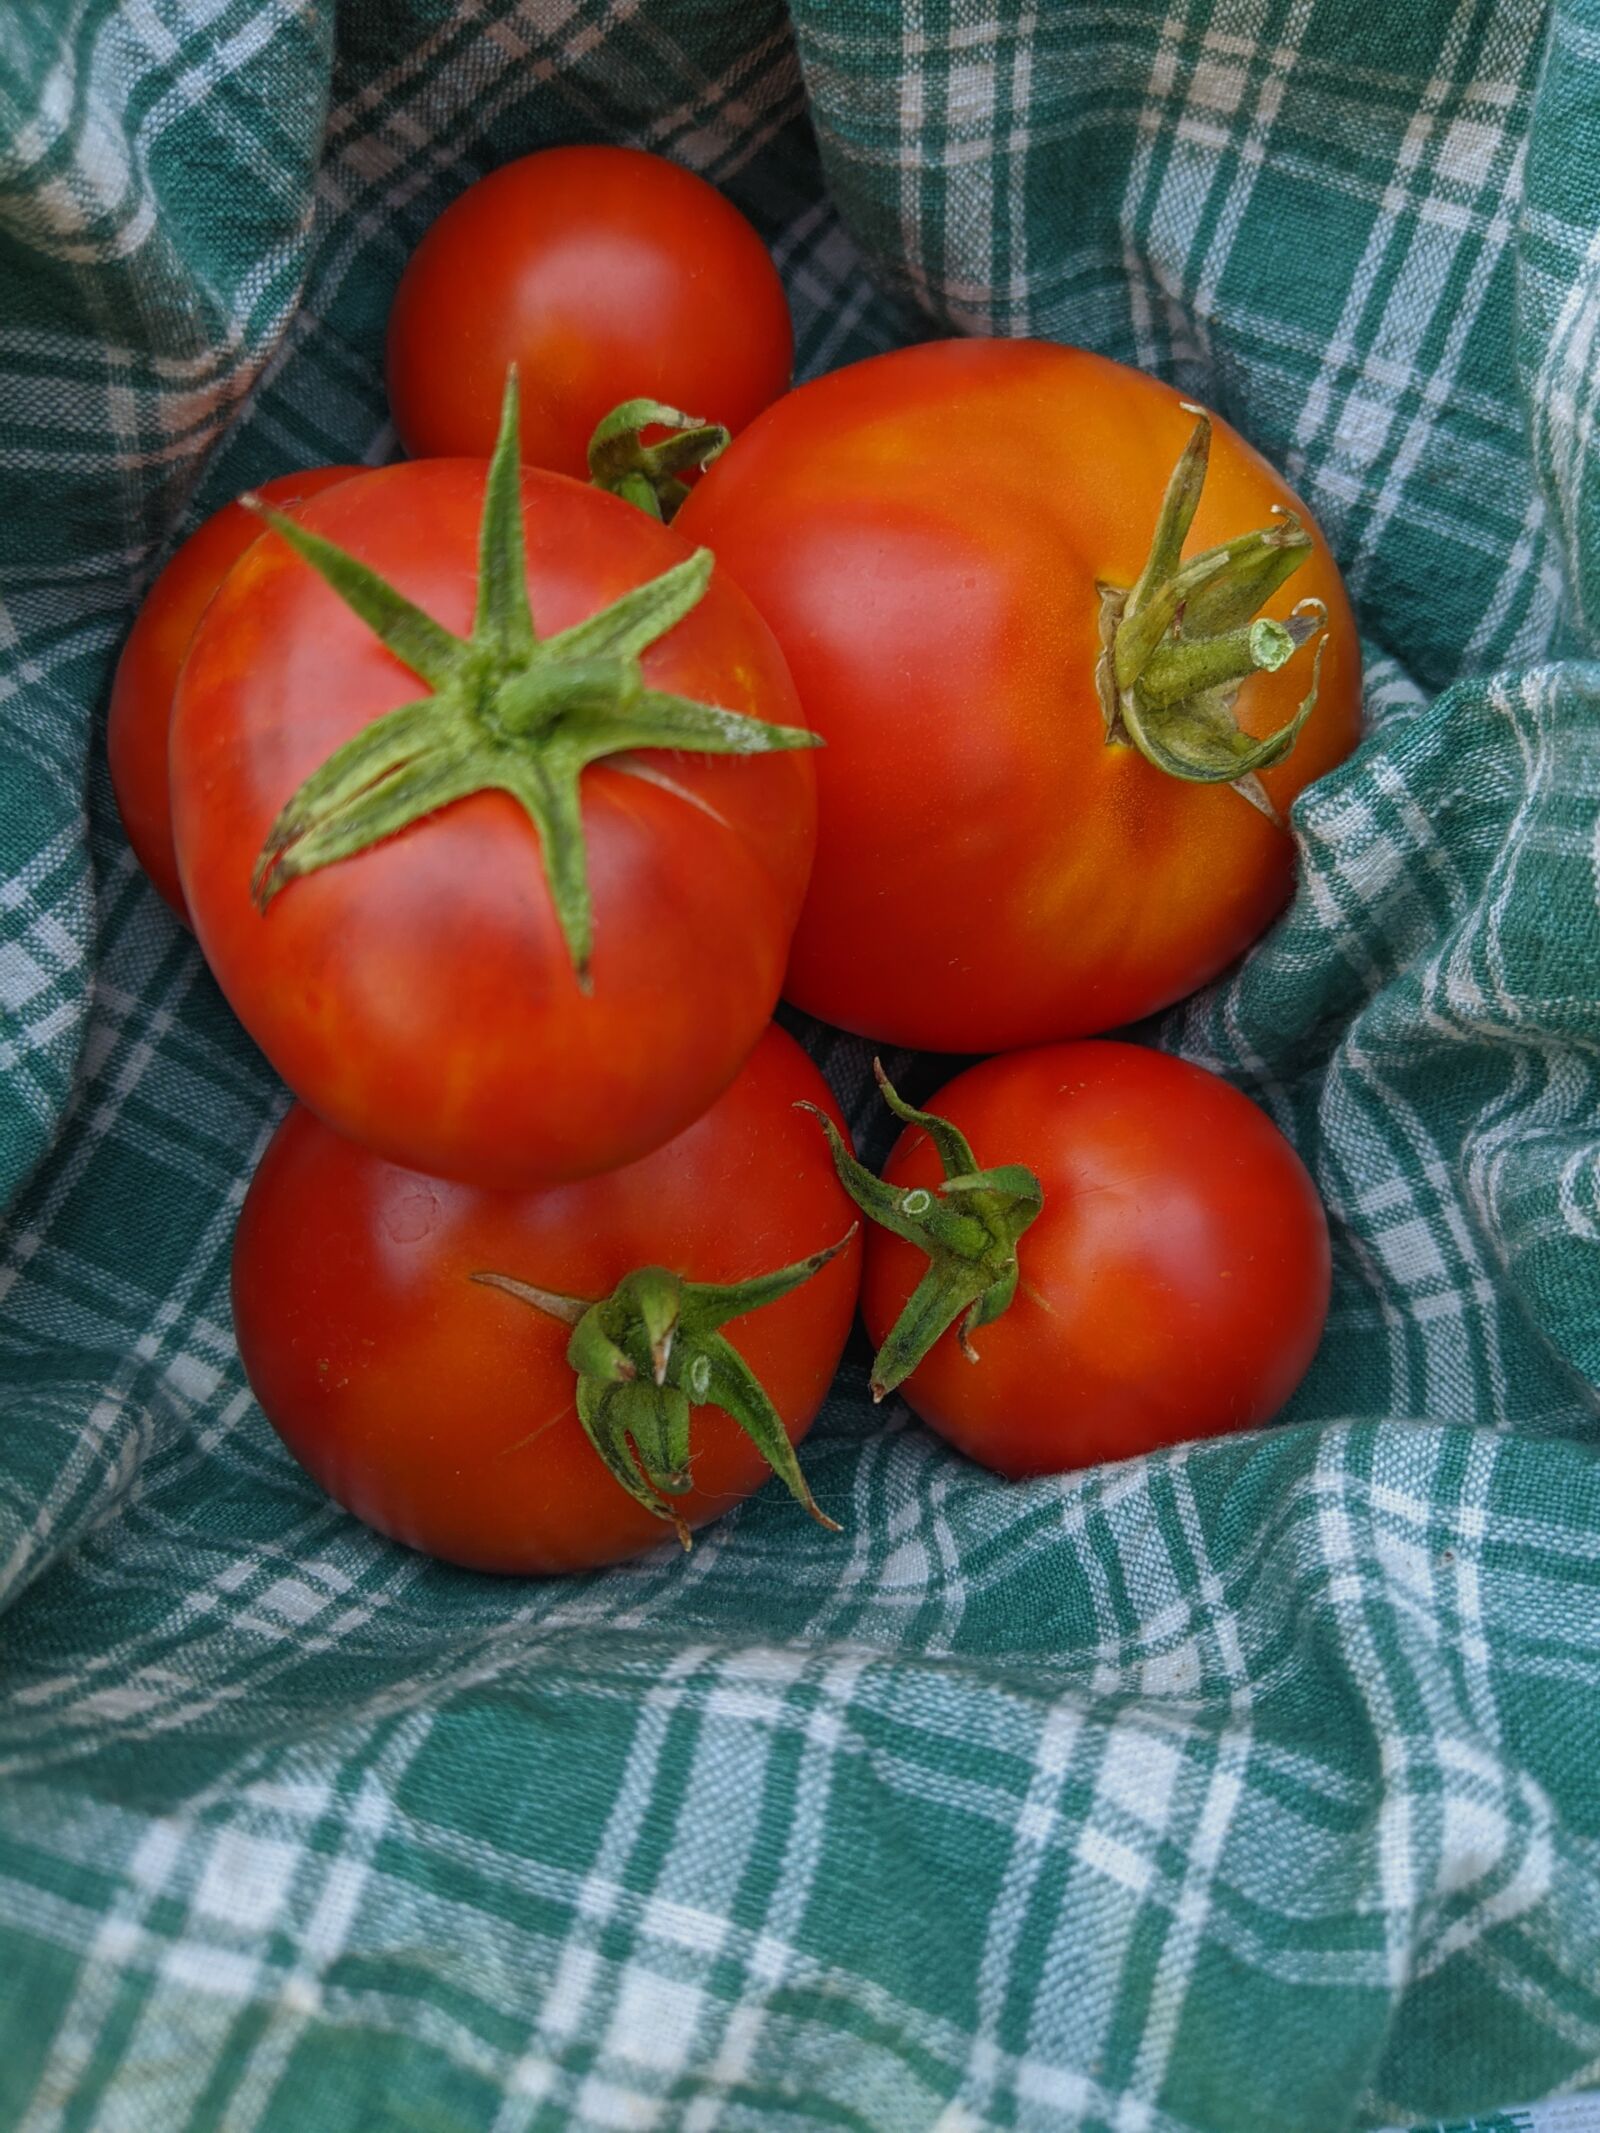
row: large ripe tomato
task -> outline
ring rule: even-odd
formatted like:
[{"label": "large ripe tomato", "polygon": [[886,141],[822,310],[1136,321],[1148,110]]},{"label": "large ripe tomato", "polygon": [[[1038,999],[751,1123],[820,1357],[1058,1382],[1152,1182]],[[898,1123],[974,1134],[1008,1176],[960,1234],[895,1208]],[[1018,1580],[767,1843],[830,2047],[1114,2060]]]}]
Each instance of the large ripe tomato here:
[{"label": "large ripe tomato", "polygon": [[[658,1266],[696,1282],[741,1283],[839,1244],[856,1218],[813,1122],[794,1106],[804,1098],[843,1122],[817,1070],[787,1035],[771,1028],[717,1104],[672,1143],[632,1166],[579,1184],[514,1195],[443,1183],[391,1165],[333,1134],[303,1108],[292,1110],[265,1153],[241,1211],[233,1259],[234,1320],[242,1359],[262,1406],[296,1457],[342,1504],[384,1533],[466,1567],[511,1572],[565,1571],[616,1561],[653,1545],[670,1529],[614,1480],[578,1420],[567,1324],[473,1277],[487,1271],[570,1296],[598,1300],[639,1267]],[[789,1293],[729,1321],[726,1336],[765,1387],[791,1443],[803,1437],[825,1396],[853,1318],[861,1254],[860,1236]],[[702,1524],[759,1487],[769,1471],[753,1441],[720,1407],[698,1405],[690,1420],[691,1490],[667,1502],[687,1527]]]},{"label": "large ripe tomato", "polygon": [[[795,1003],[839,1025],[902,1045],[977,1052],[1110,1029],[1186,994],[1238,956],[1279,910],[1292,888],[1293,839],[1237,790],[1175,778],[1122,739],[1110,745],[1098,692],[1103,585],[1132,589],[1147,560],[1165,486],[1197,423],[1166,384],[1087,353],[1038,343],[975,341],[924,345],[842,369],[785,397],[737,440],[684,504],[678,527],[711,548],[754,599],[785,649],[809,725],[821,733],[818,856],[785,987]],[[1188,554],[1298,514],[1310,539],[1299,568],[1265,603],[1274,618],[1310,598],[1325,605],[1327,624],[1316,706],[1287,759],[1259,779],[1277,810],[1345,755],[1358,737],[1360,648],[1332,555],[1292,493],[1257,454],[1219,420]],[[1310,685],[1311,647],[1243,683],[1238,724],[1259,739],[1288,722]],[[1215,701],[1178,741],[1217,746]],[[1196,631],[1216,587],[1178,611],[1182,631]],[[1250,613],[1229,600],[1230,629]],[[1292,640],[1268,630],[1277,657]]]},{"label": "large ripe tomato", "polygon": [[[674,533],[618,500],[548,472],[517,472],[513,402],[491,482],[481,461],[428,460],[375,471],[330,490],[249,550],[213,599],[184,664],[172,737],[174,817],[182,881],[203,951],[238,1016],[301,1100],[347,1136],[425,1172],[506,1187],[555,1182],[627,1163],[682,1130],[726,1087],[771,1015],[814,844],[814,774],[800,734],[754,722],[795,718],[794,691],[772,636],[740,591]],[[318,573],[346,578],[404,656],[396,656]],[[491,562],[479,594],[479,527],[490,494]],[[312,567],[288,540],[346,551]],[[541,637],[531,641],[523,584]]]},{"label": "large ripe tomato", "polygon": [[989,1060],[955,1077],[916,1115],[957,1128],[990,1190],[946,1186],[950,1171],[927,1126],[909,1123],[877,1182],[843,1156],[864,1208],[874,1214],[863,1281],[862,1314],[879,1355],[873,1385],[879,1395],[899,1384],[910,1407],[964,1452],[1009,1478],[1057,1472],[1269,1421],[1299,1384],[1319,1344],[1330,1294],[1327,1222],[1311,1179],[1292,1147],[1254,1104],[1221,1080],[1168,1054],[1103,1040],[1042,1047]]},{"label": "large ripe tomato", "polygon": [[487,454],[493,444],[507,364],[520,365],[524,396],[523,454],[527,462],[583,478],[591,433],[617,404],[643,396],[736,432],[788,387],[792,363],[792,330],[780,280],[758,236],[737,210],[705,180],[667,161],[637,150],[600,146],[550,149],[515,161],[470,186],[430,227],[401,278],[388,325],[388,391],[399,435],[412,455]]},{"label": "large ripe tomato", "polygon": [[[189,919],[178,876],[171,821],[168,739],[179,669],[201,615],[229,568],[262,533],[261,520],[238,503],[230,503],[209,517],[175,552],[150,588],[119,658],[109,705],[107,733],[109,768],[119,812],[132,849],[160,894],[185,924]],[[361,469],[335,465],[282,476],[261,486],[261,499],[286,511]]]}]

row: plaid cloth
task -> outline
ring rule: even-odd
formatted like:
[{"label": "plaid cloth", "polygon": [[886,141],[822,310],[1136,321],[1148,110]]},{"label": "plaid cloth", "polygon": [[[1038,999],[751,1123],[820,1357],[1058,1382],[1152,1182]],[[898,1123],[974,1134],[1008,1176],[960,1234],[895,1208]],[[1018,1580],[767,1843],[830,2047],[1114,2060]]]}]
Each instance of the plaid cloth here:
[{"label": "plaid cloth", "polygon": [[[1600,743],[1600,0],[602,0],[33,0],[0,11],[0,1247],[0,2120],[27,2133],[517,2133],[618,2128],[1327,2133],[1486,2109],[1600,2081],[1600,926],[1596,890]],[[1291,912],[1238,971],[1156,1032],[1262,1101],[1312,1163],[1336,1225],[1337,1287],[1324,1351],[1281,1428],[1051,1482],[1003,1487],[894,1410],[874,1416],[853,1354],[807,1457],[835,1539],[771,1488],[695,1547],[568,1583],[475,1579],[384,1543],[333,1508],[282,1451],[241,1381],[225,1301],[230,1232],[252,1162],[285,1100],[118,837],[100,739],[110,667],[143,587],[178,537],[249,482],[316,460],[392,457],[379,371],[385,306],[407,252],[447,199],[514,153],[593,137],[641,142],[723,185],[776,246],[810,373],[924,332],[1045,333],[1148,366],[1220,408],[1291,475],[1331,533],[1368,637],[1370,738],[1296,810],[1303,879]],[[811,1032],[873,1156],[888,1139],[855,1043]],[[890,1060],[915,1098],[937,1069]]]}]

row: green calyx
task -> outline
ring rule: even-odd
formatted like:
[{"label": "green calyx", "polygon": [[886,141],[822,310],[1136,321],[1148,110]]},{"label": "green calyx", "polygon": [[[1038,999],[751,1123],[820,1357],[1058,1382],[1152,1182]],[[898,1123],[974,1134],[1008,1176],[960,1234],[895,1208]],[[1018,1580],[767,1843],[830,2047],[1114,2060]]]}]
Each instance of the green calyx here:
[{"label": "green calyx", "polygon": [[638,749],[742,756],[821,745],[817,736],[646,686],[640,656],[696,607],[712,579],[713,557],[704,548],[584,621],[542,641],[536,634],[527,588],[522,512],[518,391],[514,369],[508,377],[501,429],[489,470],[481,525],[476,613],[471,636],[458,638],[348,552],[252,498],[246,500],[432,692],[378,718],[333,753],[295,792],[274,821],[256,864],[251,889],[261,911],[295,878],[359,854],[452,802],[484,790],[503,790],[522,806],[537,832],[547,884],[578,981],[588,990],[593,928],[579,793],[583,771],[601,759],[634,776],[653,775],[632,759]]},{"label": "green calyx", "polygon": [[854,1225],[837,1244],[776,1272],[731,1285],[695,1283],[656,1265],[634,1270],[603,1299],[593,1300],[546,1291],[501,1273],[481,1272],[471,1276],[572,1327],[566,1356],[576,1376],[576,1406],[584,1431],[610,1473],[623,1489],[653,1515],[673,1525],[686,1549],[690,1532],[671,1501],[691,1489],[690,1420],[694,1407],[719,1407],[743,1429],[798,1503],[822,1526],[839,1530],[816,1506],[781,1418],[752,1368],[721,1332],[724,1325],[782,1297],[806,1282],[844,1250],[859,1225]]},{"label": "green calyx", "polygon": [[897,1187],[874,1175],[853,1156],[826,1114],[808,1103],[824,1129],[840,1181],[867,1218],[907,1240],[928,1256],[929,1266],[876,1355],[869,1387],[875,1401],[880,1401],[912,1373],[940,1337],[959,1320],[958,1337],[963,1354],[975,1364],[979,1359],[971,1334],[998,1318],[1013,1302],[1018,1283],[1017,1241],[1042,1211],[1043,1191],[1036,1174],[1020,1164],[981,1169],[964,1135],[950,1122],[912,1107],[900,1098],[877,1060],[873,1068],[886,1103],[901,1121],[921,1127],[932,1141],[945,1173],[937,1190]]},{"label": "green calyx", "polygon": [[[682,474],[709,466],[732,442],[728,429],[645,398],[620,404],[599,423],[588,445],[588,463],[593,484],[632,503],[656,519],[669,522],[690,492]],[[675,433],[654,444],[645,445],[642,432],[648,428],[665,428]]]},{"label": "green calyx", "polygon": [[[1257,774],[1287,757],[1317,701],[1327,616],[1320,601],[1301,602],[1286,623],[1260,617],[1259,610],[1312,552],[1311,539],[1292,512],[1276,512],[1274,523],[1182,561],[1182,549],[1202,495],[1212,434],[1208,416],[1184,403],[1197,420],[1169,482],[1145,565],[1131,589],[1101,584],[1101,646],[1096,678],[1109,744],[1132,745],[1158,769],[1187,782],[1230,784],[1275,823],[1280,819]],[[1308,691],[1292,719],[1260,741],[1241,730],[1233,711],[1241,686],[1255,673],[1276,671],[1312,638],[1317,639]]]}]

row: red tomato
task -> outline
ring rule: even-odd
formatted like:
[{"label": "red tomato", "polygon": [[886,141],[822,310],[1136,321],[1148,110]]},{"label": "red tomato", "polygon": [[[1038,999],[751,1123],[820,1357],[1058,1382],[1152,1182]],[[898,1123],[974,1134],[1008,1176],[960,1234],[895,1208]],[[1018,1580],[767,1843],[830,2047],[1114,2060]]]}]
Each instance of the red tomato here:
[{"label": "red tomato", "polygon": [[[939,1337],[901,1387],[909,1406],[966,1454],[1009,1478],[1043,1474],[1136,1455],[1174,1442],[1259,1425],[1279,1411],[1308,1369],[1322,1333],[1330,1291],[1329,1238],[1320,1199],[1298,1155],[1260,1110],[1222,1080],[1167,1054],[1118,1042],[1078,1042],[1009,1054],[960,1073],[925,1108],[961,1129],[979,1166],[1027,1165],[1042,1188],[1042,1207],[1015,1242],[1016,1295],[996,1319],[972,1328],[968,1360],[955,1325]],[[870,1230],[861,1304],[868,1332],[880,1350],[929,1265],[929,1255],[905,1238],[875,1226]],[[948,1209],[960,1196],[939,1194],[943,1167],[926,1130],[908,1127],[882,1173],[901,1200],[920,1191]]]},{"label": "red tomato", "polygon": [[[151,586],[119,658],[110,700],[107,731],[109,768],[117,804],[130,845],[157,889],[183,923],[190,923],[178,876],[172,830],[168,770],[168,738],[179,669],[201,614],[228,570],[262,532],[261,520],[236,502],[215,512],[179,547]],[[283,476],[262,485],[260,497],[286,511],[361,469],[336,465]]]},{"label": "red tomato", "polygon": [[400,279],[387,331],[389,397],[401,439],[412,455],[487,454],[493,446],[507,366],[519,364],[524,392],[524,460],[583,479],[589,440],[601,418],[627,399],[650,398],[736,432],[787,388],[792,368],[792,330],[780,280],[758,236],[738,211],[702,178],[651,154],[615,146],[549,149],[511,163],[470,186],[429,229]]},{"label": "red tomato", "polygon": [[[581,1569],[638,1554],[671,1530],[619,1486],[586,1436],[575,1408],[567,1325],[471,1277],[489,1270],[570,1295],[599,1299],[638,1266],[659,1265],[699,1282],[742,1282],[839,1243],[856,1217],[801,1098],[842,1119],[817,1070],[786,1034],[770,1028],[733,1084],[697,1123],[652,1156],[603,1177],[539,1192],[508,1194],[440,1182],[390,1165],[333,1134],[303,1108],[291,1111],[266,1151],[243,1206],[233,1256],[233,1307],[240,1354],[261,1404],[295,1456],[343,1505],[384,1533],[469,1568],[524,1573]],[[790,1293],[730,1322],[727,1337],[766,1388],[791,1443],[803,1437],[825,1396],[853,1319],[861,1253],[860,1237]],[[674,1504],[687,1525],[701,1525],[761,1486],[769,1471],[752,1441],[721,1408],[697,1406],[691,1420],[692,1489]]]},{"label": "red tomato", "polygon": [[[555,707],[500,694],[497,639],[473,639],[450,730],[491,767],[454,788],[429,786],[437,812],[287,886],[264,911],[253,900],[253,871],[281,808],[343,743],[383,741],[373,721],[414,701],[431,714],[417,648],[404,665],[277,533],[253,546],[216,595],[184,665],[172,738],[175,828],[183,883],[202,948],[233,1009],[298,1096],[348,1137],[427,1173],[504,1187],[556,1182],[625,1164],[682,1131],[726,1087],[771,1016],[814,845],[814,776],[807,753],[668,754],[649,748],[635,722],[673,692],[737,715],[789,722],[798,709],[781,655],[747,599],[722,575],[640,659],[607,656],[567,669]],[[485,464],[438,459],[387,468],[342,484],[303,509],[298,525],[361,559],[449,632],[472,627]],[[551,638],[692,557],[679,536],[622,502],[553,474],[520,476],[527,567],[504,581],[529,590],[545,665],[516,667],[524,684],[550,676]],[[592,905],[593,952],[587,978],[545,876],[552,845],[499,780],[530,779],[543,790],[565,777]],[[570,736],[592,712],[619,735],[577,777]],[[416,784],[410,767],[356,795],[362,807]],[[505,465],[515,493],[514,428]]]},{"label": "red tomato", "polygon": [[[1233,789],[1181,781],[1108,736],[1098,688],[1102,584],[1131,589],[1144,566],[1169,476],[1196,424],[1168,385],[1090,354],[1038,343],[973,341],[924,345],[845,368],[789,394],[737,440],[684,504],[677,528],[710,546],[768,619],[787,655],[809,726],[821,733],[818,859],[792,952],[786,995],[823,1019],[904,1046],[980,1052],[1113,1028],[1188,993],[1233,960],[1280,910],[1293,884],[1293,839]],[[1300,567],[1265,604],[1277,618],[1308,597],[1325,605],[1327,624],[1317,706],[1286,760],[1259,780],[1278,809],[1348,753],[1359,733],[1359,648],[1352,616],[1326,542],[1272,468],[1219,420],[1190,549],[1276,525],[1274,509],[1297,512],[1311,538]],[[1310,648],[1243,684],[1238,723],[1259,738],[1285,724],[1307,691],[1314,656]],[[1207,603],[1193,598],[1179,612],[1185,632]]]}]

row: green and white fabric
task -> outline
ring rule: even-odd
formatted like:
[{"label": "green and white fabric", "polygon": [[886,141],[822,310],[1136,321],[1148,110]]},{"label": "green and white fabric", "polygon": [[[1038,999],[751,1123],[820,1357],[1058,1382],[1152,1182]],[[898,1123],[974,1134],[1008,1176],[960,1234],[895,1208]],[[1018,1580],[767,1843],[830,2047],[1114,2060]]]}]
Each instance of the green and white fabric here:
[{"label": "green and white fabric", "polygon": [[1447,2125],[1437,2123],[1415,2129],[1413,2133],[1595,2133],[1600,2126],[1600,2095],[1565,2094],[1535,2105],[1497,2110],[1489,2115]]},{"label": "green and white fabric", "polygon": [[[608,2129],[1352,2133],[1600,2086],[1600,390],[1600,0],[505,0],[10,0],[0,18],[0,2124],[29,2133],[610,2133]],[[1336,1225],[1337,1287],[1324,1351],[1280,1428],[1055,1481],[1005,1487],[868,1401],[854,1353],[807,1454],[833,1538],[771,1488],[695,1547],[569,1583],[477,1579],[386,1544],[334,1509],[281,1450],[240,1377],[225,1294],[230,1233],[248,1173],[285,1099],[119,839],[101,746],[109,672],[143,587],[181,534],[251,481],[321,460],[393,456],[379,373],[384,312],[406,253],[441,206],[486,169],[539,145],[600,138],[641,142],[705,172],[757,220],[785,271],[807,373],[934,331],[1050,335],[1148,366],[1219,408],[1291,476],[1329,531],[1359,606],[1369,657],[1369,739],[1296,810],[1303,879],[1292,910],[1236,973],[1152,1032],[1256,1096],[1312,1163]],[[858,1043],[813,1034],[871,1155],[887,1142]],[[936,1062],[889,1061],[913,1098],[936,1085]]]}]

